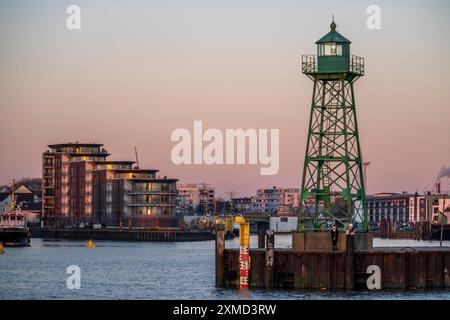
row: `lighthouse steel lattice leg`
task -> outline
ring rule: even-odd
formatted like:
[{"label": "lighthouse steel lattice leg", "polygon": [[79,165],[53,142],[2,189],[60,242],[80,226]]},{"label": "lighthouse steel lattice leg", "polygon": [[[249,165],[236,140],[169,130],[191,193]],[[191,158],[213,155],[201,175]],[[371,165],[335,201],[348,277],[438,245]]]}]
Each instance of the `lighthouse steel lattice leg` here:
[{"label": "lighthouse steel lattice leg", "polygon": [[368,221],[365,200],[364,179],[362,171],[362,159],[356,115],[353,85],[356,79],[346,79],[343,75],[340,79],[326,80],[310,77],[314,82],[314,88],[309,125],[307,145],[302,178],[301,195],[301,202],[299,210],[298,231],[309,229],[320,229],[328,222],[339,222],[345,225],[350,223],[357,224],[360,229],[367,230]]}]

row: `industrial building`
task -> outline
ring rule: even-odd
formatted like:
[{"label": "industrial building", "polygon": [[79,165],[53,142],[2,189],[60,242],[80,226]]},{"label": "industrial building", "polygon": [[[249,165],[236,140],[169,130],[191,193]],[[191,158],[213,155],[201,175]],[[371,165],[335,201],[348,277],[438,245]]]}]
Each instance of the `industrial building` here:
[{"label": "industrial building", "polygon": [[372,195],[367,195],[366,199],[368,211],[369,220],[369,224],[376,224],[381,222],[384,220],[391,220],[394,224],[396,223],[400,224],[409,222],[410,220],[409,211],[410,213],[410,199],[412,195],[407,193],[380,193]]},{"label": "industrial building", "polygon": [[439,213],[444,212],[450,219],[450,196],[446,194],[433,194],[429,193],[425,195],[419,195],[418,193],[412,194],[406,192],[402,193],[380,193],[366,196],[369,220],[369,224],[377,224],[383,221],[389,221],[396,225],[407,223],[428,221],[433,222],[437,222]]},{"label": "industrial building", "polygon": [[439,215],[444,214],[450,223],[450,194],[441,193],[435,194],[428,193],[425,195],[420,195],[416,193],[413,197],[410,198],[410,209],[409,213],[410,221],[416,222],[427,221],[433,222],[435,223],[439,222]]},{"label": "industrial building", "polygon": [[176,186],[177,179],[160,178],[155,175],[159,170],[133,168],[134,161],[107,161],[109,154],[102,144],[88,143],[65,143],[49,145],[49,150],[43,153],[43,194],[42,209],[43,217],[42,224],[48,226],[68,226],[77,227],[82,222],[86,222],[103,224],[108,227],[153,228],[163,227],[174,228],[179,226],[179,220],[175,210]]},{"label": "industrial building", "polygon": [[296,216],[277,216],[275,217],[270,217],[270,229],[272,230],[276,233],[288,233],[292,232],[296,230],[298,221],[298,217]]}]

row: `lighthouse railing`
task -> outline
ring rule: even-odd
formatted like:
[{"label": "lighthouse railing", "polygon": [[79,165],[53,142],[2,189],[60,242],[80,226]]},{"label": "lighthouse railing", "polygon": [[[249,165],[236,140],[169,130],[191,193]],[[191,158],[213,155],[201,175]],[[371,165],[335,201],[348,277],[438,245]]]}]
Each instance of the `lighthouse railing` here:
[{"label": "lighthouse railing", "polygon": [[319,72],[318,71],[318,63],[317,56],[315,55],[303,55],[302,58],[302,72],[306,74]]},{"label": "lighthouse railing", "polygon": [[[302,55],[302,73],[307,74],[319,73],[318,63],[318,59],[316,55]],[[364,62],[364,58],[350,54],[348,66],[344,66],[346,68],[348,67],[348,71],[352,73],[356,74],[360,76],[364,75],[365,67]],[[342,70],[341,66],[338,70]]]},{"label": "lighthouse railing", "polygon": [[351,72],[362,76],[364,73],[365,69],[364,58],[358,56],[352,55],[350,55],[350,61],[349,65],[350,69],[349,71]]}]

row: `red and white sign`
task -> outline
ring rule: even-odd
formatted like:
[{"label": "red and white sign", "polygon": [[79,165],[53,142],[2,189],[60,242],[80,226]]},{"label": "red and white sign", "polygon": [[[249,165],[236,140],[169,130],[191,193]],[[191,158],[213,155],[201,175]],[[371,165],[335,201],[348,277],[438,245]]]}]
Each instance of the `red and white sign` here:
[{"label": "red and white sign", "polygon": [[242,288],[246,288],[248,287],[249,267],[249,250],[248,246],[240,246],[239,262],[240,268],[240,287]]}]

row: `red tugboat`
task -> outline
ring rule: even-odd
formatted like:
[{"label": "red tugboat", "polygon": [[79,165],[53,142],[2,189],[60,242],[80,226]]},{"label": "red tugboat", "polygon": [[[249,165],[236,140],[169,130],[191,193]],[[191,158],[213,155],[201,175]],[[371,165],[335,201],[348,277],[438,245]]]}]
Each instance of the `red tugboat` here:
[{"label": "red tugboat", "polygon": [[11,195],[11,202],[10,213],[5,213],[0,215],[0,242],[6,247],[22,247],[30,245],[31,233],[28,228],[25,217],[22,213],[16,212],[15,203],[14,187],[13,185]]}]

